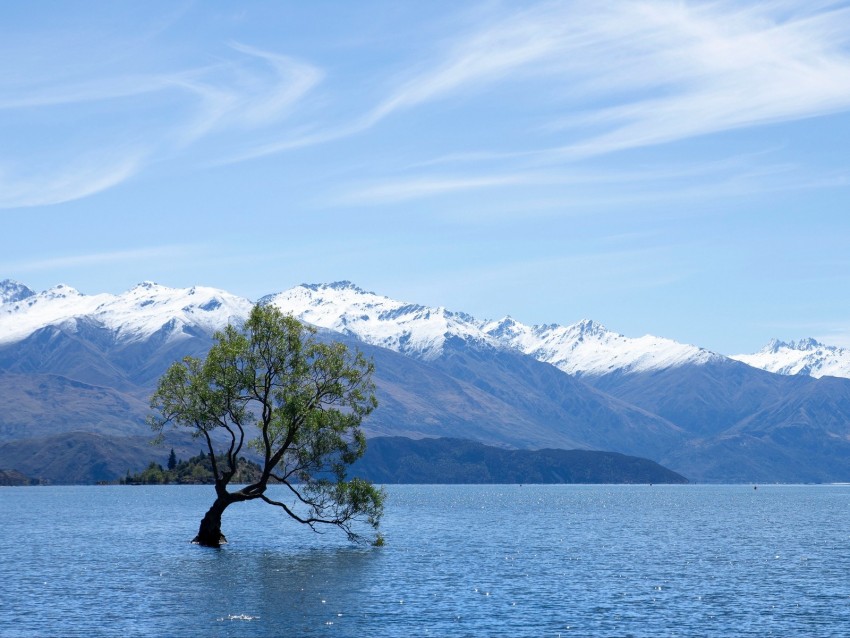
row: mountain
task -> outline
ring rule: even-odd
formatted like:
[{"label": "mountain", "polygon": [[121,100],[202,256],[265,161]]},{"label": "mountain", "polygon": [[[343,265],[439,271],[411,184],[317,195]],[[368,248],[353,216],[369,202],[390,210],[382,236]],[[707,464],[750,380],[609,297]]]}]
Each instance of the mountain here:
[{"label": "mountain", "polygon": [[828,376],[850,378],[850,350],[821,343],[811,338],[796,341],[784,342],[775,339],[757,353],[733,355],[732,358],[755,367],[779,374],[788,375],[805,375],[817,378]]},{"label": "mountain", "polygon": [[649,335],[638,338],[629,338],[607,329],[600,324],[591,320],[584,320],[569,326],[561,326],[556,324],[541,326],[525,326],[508,317],[499,321],[483,325],[485,332],[507,346],[551,364],[572,375],[580,377],[596,377],[616,372],[637,373],[672,368],[688,364],[696,365],[723,360],[722,356],[697,347]]},{"label": "mountain", "polygon": [[171,437],[167,446],[152,446],[150,434],[143,436],[125,436],[87,432],[71,432],[42,437],[36,437],[0,442],[0,468],[6,468],[29,477],[34,481],[61,484],[88,484],[112,481],[124,477],[128,473],[141,471],[153,459],[157,459],[164,465],[167,460],[170,448],[174,448],[178,455],[185,458],[198,453],[202,448],[200,442],[185,434]]},{"label": "mountain", "polygon": [[[657,443],[651,448],[616,431],[601,435],[590,446],[599,449],[599,438],[605,438],[602,448],[646,455],[698,480],[844,480],[850,477],[850,463],[837,453],[834,460],[819,466],[819,455],[837,441],[850,437],[850,406],[834,398],[846,392],[850,384],[829,385],[814,379],[794,381],[706,350],[655,336],[628,338],[588,319],[572,325],[526,326],[509,317],[496,321],[478,320],[466,314],[395,301],[360,289],[348,282],[301,286],[264,299],[304,320],[411,356],[445,369],[456,356],[498,349],[554,366],[609,397],[658,417],[675,428],[650,432],[639,427],[634,429]],[[823,428],[823,413],[810,408],[815,405],[828,405],[832,411],[831,428]],[[487,379],[493,359],[488,359],[488,369],[467,370],[467,378]],[[584,424],[594,424],[590,411],[570,408]],[[809,433],[810,444],[788,434],[797,428]],[[543,394],[556,395],[564,391],[550,385]],[[500,387],[495,394],[511,393],[511,388]],[[578,432],[586,442],[590,435],[578,427]],[[797,404],[805,396],[805,405]]]},{"label": "mountain", "polygon": [[668,368],[688,363],[699,364],[725,358],[700,348],[649,335],[639,338],[628,338],[608,330],[594,321],[584,320],[569,326],[550,325],[528,326],[507,317],[497,321],[477,319],[465,313],[398,301],[366,291],[346,281],[329,284],[302,285],[261,299],[261,303],[270,303],[308,323],[355,337],[362,341],[420,359],[433,360],[441,356],[448,343],[460,342],[477,347],[505,348],[519,352],[555,366],[573,376],[597,376],[617,371],[639,372]]},{"label": "mountain", "polygon": [[195,287],[184,289],[173,289],[150,282],[145,282],[120,295],[103,294],[85,295],[66,285],[59,285],[37,294],[20,284],[6,280],[0,284],[0,344],[17,342],[46,327],[64,327],[71,331],[80,326],[99,328],[109,333],[114,343],[125,345],[144,341],[153,337],[167,341],[175,341],[203,334],[210,335],[230,322],[244,318],[253,306],[250,301],[213,288]]},{"label": "mountain", "polygon": [[300,285],[283,292],[263,297],[259,302],[273,305],[307,323],[354,337],[361,341],[419,359],[432,360],[440,356],[447,342],[454,339],[469,343],[497,346],[498,342],[486,335],[477,321],[467,314],[398,301],[366,291],[347,281],[328,284]]},{"label": "mountain", "polygon": [[199,287],[175,290],[146,281],[121,295],[85,295],[63,284],[38,294],[18,283],[7,280],[0,283],[0,413],[0,441],[81,431],[105,435],[150,436],[150,429],[144,422],[149,411],[148,398],[158,378],[172,362],[186,355],[203,355],[209,349],[214,331],[245,316],[252,306],[251,302],[216,289]]},{"label": "mountain", "polygon": [[[210,345],[210,332],[246,315],[252,304],[212,289],[173,289],[143,283],[122,295],[85,296],[65,286],[29,296],[22,302],[0,305],[0,441],[83,431],[104,436],[142,436],[149,432],[144,420],[148,412],[147,400],[158,378],[172,362],[187,354],[202,355]],[[369,436],[402,434],[413,437],[467,437],[495,445],[520,447],[605,448],[616,439],[626,452],[653,456],[682,439],[682,432],[665,420],[605,395],[549,366],[468,331],[467,342],[445,330],[438,350],[418,349],[413,357],[332,331],[322,331],[319,338],[347,340],[377,362],[376,381],[381,408],[364,425]],[[453,321],[454,313],[431,312],[430,320]],[[359,290],[350,285],[338,285],[334,289],[341,292]],[[427,324],[429,310],[421,307],[411,312],[422,313]],[[465,316],[452,325],[468,325],[470,318]],[[414,353],[410,339],[400,339],[411,347],[404,352]]]},{"label": "mountain", "polygon": [[143,435],[150,437],[150,429],[144,421],[148,411],[146,396],[146,391],[138,388],[135,394],[112,387],[87,383],[60,374],[23,374],[0,371],[0,441],[43,436],[78,431],[104,434]]},{"label": "mountain", "polygon": [[730,360],[699,366],[692,365],[649,373],[600,377],[594,380],[594,387],[667,419],[688,432],[688,443],[654,458],[664,465],[703,481],[756,481],[808,482],[841,481],[850,476],[850,455],[845,442],[850,441],[850,380],[846,379],[777,375]]},{"label": "mountain", "polygon": [[699,476],[706,480],[736,482],[742,481],[821,482],[845,482],[850,474],[850,380],[831,377],[817,379],[801,376],[785,377],[784,396],[775,401],[763,401],[760,408],[714,436],[697,438],[659,458],[660,462],[671,467],[687,467],[693,476]]},{"label": "mountain", "polygon": [[469,484],[492,483],[687,483],[685,478],[649,460],[610,452],[554,449],[528,450],[511,450],[484,445],[473,441],[446,438],[413,440],[402,437],[379,437],[371,439],[365,455],[351,467],[351,473],[377,483],[462,483]]},{"label": "mountain", "polygon": [[0,304],[9,304],[21,301],[36,294],[34,291],[20,283],[7,279],[0,281]]},{"label": "mountain", "polygon": [[[381,407],[365,425],[372,434],[469,438],[491,444],[535,448],[547,447],[605,449],[654,458],[687,437],[677,426],[644,410],[606,395],[549,365],[503,345],[483,332],[477,320],[467,314],[394,301],[363,290],[347,281],[326,285],[304,285],[261,300],[303,320],[348,338],[376,360],[378,396]],[[402,354],[403,358],[393,357],[387,352]]]},{"label": "mountain", "polygon": [[[343,340],[375,360],[379,409],[363,424],[368,436],[438,437],[471,440],[502,448],[604,450],[654,459],[695,481],[842,481],[850,479],[850,454],[844,454],[844,441],[850,438],[850,379],[776,375],[700,348],[653,336],[628,338],[587,319],[569,326],[526,326],[508,317],[497,321],[477,319],[465,313],[393,300],[346,283],[300,285],[261,299],[318,327],[320,339]],[[247,300],[213,288],[173,289],[146,282],[120,295],[85,295],[64,285],[39,293],[7,279],[0,288],[0,442],[84,432],[114,438],[146,435],[147,398],[166,367],[184,355],[204,355],[216,329],[245,318],[253,304]],[[23,467],[9,467],[42,479]]]},{"label": "mountain", "polygon": [[36,479],[32,479],[15,470],[4,470],[0,469],[0,486],[24,486],[37,485],[41,482]]},{"label": "mountain", "polygon": [[[60,285],[43,292],[27,294],[21,299],[0,304],[0,371],[33,374],[59,375],[89,384],[107,386],[146,400],[149,387],[171,362],[189,354],[196,355],[206,353],[213,333],[231,322],[240,322],[253,307],[250,301],[213,288],[197,287],[176,290],[146,281],[121,295],[85,295],[65,285]],[[13,289],[7,279],[5,290]]]},{"label": "mountain", "polygon": [[[0,305],[0,314],[22,317],[26,330],[15,324],[15,334],[27,336],[14,341],[0,331],[0,410],[0,440],[78,431],[135,436],[146,434],[147,399],[160,375],[174,361],[187,354],[202,355],[210,345],[210,331],[240,317],[231,310],[210,319],[211,300],[226,298],[225,293],[208,289],[171,290],[154,284],[142,284],[123,296],[98,296],[97,301],[64,287],[36,295],[14,311]],[[415,359],[331,331],[320,336],[327,339],[347,338],[376,361],[378,396],[382,406],[365,425],[369,435],[400,434],[411,436],[468,436],[492,444],[525,447],[601,448],[613,437],[629,441],[627,452],[651,455],[682,437],[674,425],[596,391],[544,364],[487,343],[485,350],[469,350],[454,340],[440,360]],[[252,304],[238,300],[227,305],[246,315]],[[221,302],[213,310],[225,307]]]}]

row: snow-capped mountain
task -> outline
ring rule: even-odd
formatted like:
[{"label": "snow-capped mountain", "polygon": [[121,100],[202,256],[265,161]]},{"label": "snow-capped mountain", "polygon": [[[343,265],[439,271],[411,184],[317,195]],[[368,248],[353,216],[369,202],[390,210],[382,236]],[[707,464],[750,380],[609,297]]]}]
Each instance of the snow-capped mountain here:
[{"label": "snow-capped mountain", "polygon": [[0,282],[0,304],[13,303],[27,298],[36,294],[34,291],[20,283],[7,279]]},{"label": "snow-capped mountain", "polygon": [[[360,288],[348,281],[325,284],[303,284],[260,299],[313,325],[355,337],[360,341],[427,361],[440,357],[449,341],[487,348],[508,348],[553,365],[571,375],[586,378],[600,377],[618,372],[628,374],[722,361],[725,357],[697,347],[650,335],[633,338],[616,333],[589,319],[570,325],[525,325],[509,317],[494,321],[477,319],[465,313],[395,300]],[[230,323],[245,319],[253,302],[214,288],[196,286],[178,290],[146,281],[119,295],[104,294],[86,295],[62,283],[38,294],[21,283],[8,280],[0,282],[0,344],[18,341],[46,326],[56,326],[73,332],[77,321],[83,318],[109,331],[117,341],[131,343],[161,332],[170,341],[198,332],[208,335]],[[828,346],[809,339],[794,343],[774,341],[757,354],[731,357],[752,366],[783,374],[806,374],[817,377],[826,375],[850,377],[850,351]]]},{"label": "snow-capped mountain", "polygon": [[261,303],[271,304],[307,323],[353,336],[367,343],[426,360],[440,356],[447,339],[454,337],[498,348],[498,341],[488,336],[474,318],[462,313],[398,301],[363,290],[348,281],[329,284],[304,284],[261,299]]},{"label": "snow-capped mountain", "polygon": [[448,339],[457,339],[480,346],[499,347],[520,351],[575,376],[597,376],[617,371],[639,372],[687,364],[702,364],[722,357],[697,347],[649,335],[638,338],[629,338],[608,330],[599,323],[587,320],[568,326],[552,325],[528,326],[507,317],[498,321],[480,320],[464,313],[402,302],[362,290],[348,281],[330,284],[301,285],[261,300],[316,326],[351,335],[365,342],[426,360],[439,357]]},{"label": "snow-capped mountain", "polygon": [[484,329],[487,334],[499,340],[502,344],[549,363],[574,376],[598,376],[615,372],[635,373],[690,364],[703,364],[723,357],[697,347],[649,335],[637,338],[630,338],[609,330],[600,324],[591,320],[584,320],[570,326],[561,326],[556,324],[540,326],[526,326],[508,317],[499,321],[485,324]]},{"label": "snow-capped mountain", "polygon": [[[508,317],[497,321],[477,319],[465,313],[394,300],[362,289],[347,281],[324,284],[304,284],[260,299],[312,325],[350,335],[366,343],[428,361],[440,356],[449,339],[480,347],[506,348],[524,353],[576,376],[598,376],[617,371],[642,372],[690,363],[699,365],[720,357],[700,348],[653,336],[630,338],[609,330],[595,321],[585,320],[569,326],[556,325],[528,326]],[[61,284],[38,294],[21,284],[7,280],[0,283],[0,344],[21,340],[44,326],[54,325],[73,330],[74,320],[84,317],[113,332],[117,340],[129,342],[146,338],[166,328],[172,340],[196,329],[208,334],[248,315],[252,302],[221,290],[205,287],[175,289],[145,281],[121,295],[102,294],[86,295]]]},{"label": "snow-capped mountain", "polygon": [[214,288],[198,287],[175,289],[149,282],[145,282],[120,295],[103,294],[85,295],[66,285],[61,284],[40,293],[35,293],[25,286],[8,280],[0,282],[0,344],[19,341],[47,326],[58,326],[73,331],[78,320],[84,318],[112,332],[116,341],[128,343],[145,339],[156,333],[166,330],[168,339],[179,339],[189,333],[199,331],[210,334],[231,322],[246,317],[252,305],[248,300]]},{"label": "snow-capped mountain", "polygon": [[783,375],[805,375],[815,377],[832,376],[850,378],[850,350],[823,344],[810,337],[796,341],[785,342],[774,339],[764,348],[757,353],[733,355],[732,358],[752,366]]},{"label": "snow-capped mountain", "polygon": [[[850,380],[831,377],[816,379],[805,375],[827,375],[826,356],[847,352],[808,341],[796,344],[771,344],[772,355],[793,350],[818,354],[820,365],[778,368],[805,374],[792,377],[766,371],[695,347],[652,336],[628,338],[587,319],[572,325],[527,326],[509,317],[496,321],[476,319],[468,314],[397,301],[341,282],[333,284],[302,285],[262,299],[312,324],[347,335],[376,365],[375,379],[381,408],[368,419],[368,434],[414,437],[452,436],[521,449],[547,447],[605,449],[657,459],[693,479],[717,481],[781,480],[788,481],[846,481],[850,473]],[[107,436],[147,435],[147,399],[167,366],[187,355],[204,356],[211,343],[211,332],[246,318],[253,302],[213,288],[174,289],[147,282],[121,294],[85,295],[63,284],[38,293],[16,282],[2,281],[0,293],[0,442],[75,432],[93,432]]]}]

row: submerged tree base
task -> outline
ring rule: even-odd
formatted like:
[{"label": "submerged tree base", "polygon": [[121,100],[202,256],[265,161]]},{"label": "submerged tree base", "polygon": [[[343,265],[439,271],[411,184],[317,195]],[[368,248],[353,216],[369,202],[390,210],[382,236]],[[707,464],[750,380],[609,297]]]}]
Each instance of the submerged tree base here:
[{"label": "submerged tree base", "polygon": [[200,523],[197,535],[193,538],[192,543],[198,544],[204,546],[217,548],[228,541],[221,530],[221,521],[224,510],[232,503],[239,500],[235,495],[227,493],[224,485],[219,482],[216,486],[219,496],[205,515]]},{"label": "submerged tree base", "polygon": [[212,538],[202,539],[199,533],[190,543],[204,546],[217,548],[224,544],[228,542],[224,534],[219,534],[218,540],[216,541]]}]

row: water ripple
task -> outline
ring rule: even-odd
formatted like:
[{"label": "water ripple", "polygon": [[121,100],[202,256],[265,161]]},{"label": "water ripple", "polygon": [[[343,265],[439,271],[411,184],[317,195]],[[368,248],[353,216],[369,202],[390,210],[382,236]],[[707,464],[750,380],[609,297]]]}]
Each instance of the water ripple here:
[{"label": "water ripple", "polygon": [[850,589],[846,577],[850,563],[850,486],[765,486],[756,491],[741,486],[391,486],[384,528],[387,546],[380,548],[353,546],[338,534],[315,535],[260,504],[243,504],[228,510],[223,524],[231,542],[219,551],[188,544],[213,493],[203,487],[65,487],[0,489],[0,583],[0,636],[12,638],[48,635],[123,636],[537,636],[850,636]]}]

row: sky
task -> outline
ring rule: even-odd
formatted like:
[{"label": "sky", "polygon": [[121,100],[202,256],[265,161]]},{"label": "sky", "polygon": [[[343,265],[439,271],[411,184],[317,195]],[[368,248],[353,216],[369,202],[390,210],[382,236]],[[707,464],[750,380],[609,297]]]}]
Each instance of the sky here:
[{"label": "sky", "polygon": [[347,280],[377,294],[494,319],[509,315],[526,324],[570,324],[588,317],[625,336],[658,335],[728,354],[755,352],[774,337],[787,340],[811,336],[832,345],[850,346],[850,5],[826,0],[563,2],[231,1],[151,2],[0,2],[0,275],[42,291],[62,282],[88,294],[124,291],[145,280],[175,287],[212,286],[253,299],[297,285]]}]

